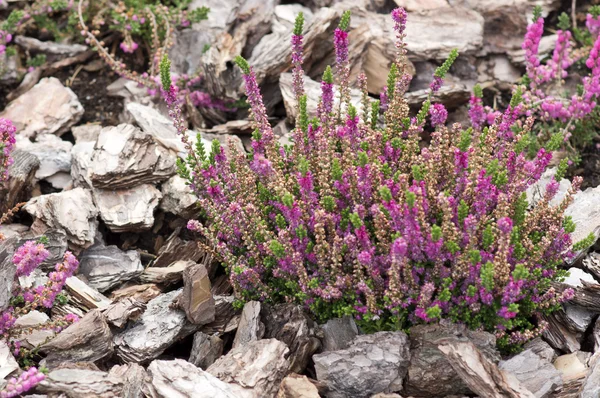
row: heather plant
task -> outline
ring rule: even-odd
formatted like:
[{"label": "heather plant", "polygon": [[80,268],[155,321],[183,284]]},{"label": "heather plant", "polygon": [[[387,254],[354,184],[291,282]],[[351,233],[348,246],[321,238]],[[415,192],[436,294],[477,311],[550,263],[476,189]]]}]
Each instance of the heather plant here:
[{"label": "heather plant", "polygon": [[[46,241],[44,237],[39,241],[28,241],[17,249],[12,258],[12,262],[15,268],[14,280],[11,284],[12,294],[8,307],[0,312],[0,337],[11,349],[13,354],[27,370],[17,378],[11,378],[6,386],[0,393],[0,398],[7,398],[19,396],[32,388],[45,378],[44,374],[34,366],[37,353],[39,347],[28,348],[21,345],[21,340],[26,336],[37,330],[52,330],[56,333],[78,320],[77,315],[54,316],[52,320],[33,327],[16,325],[17,319],[33,310],[47,310],[53,307],[55,300],[59,299],[67,279],[75,273],[79,264],[74,255],[70,251],[65,252],[62,262],[56,264],[55,270],[48,275],[48,280],[45,284],[26,288],[21,286],[19,279],[30,275],[45,261],[49,258],[50,252],[44,247]],[[16,129],[9,120],[0,117],[0,147],[2,147],[2,160],[0,164],[0,170],[2,182],[6,182],[8,175],[8,167],[12,162],[10,155],[14,146]],[[7,221],[21,206],[17,206],[0,218],[0,224]],[[0,232],[0,241],[7,239]]]},{"label": "heather plant", "polygon": [[[483,128],[464,128],[459,124],[446,126],[447,111],[442,104],[432,104],[430,95],[415,116],[403,96],[410,80],[404,65],[406,12],[400,7],[392,12],[398,53],[380,102],[368,97],[364,74],[357,79],[363,94],[360,108],[351,105],[349,93],[348,33],[350,14],[345,12],[334,35],[336,65],[324,71],[316,115],[307,114],[307,97],[303,85],[303,18],[298,16],[292,38],[293,81],[298,113],[291,146],[280,145],[270,125],[253,69],[241,56],[235,60],[243,73],[254,131],[251,154],[240,153],[231,142],[228,156],[216,140],[209,153],[189,139],[170,77],[168,58],[161,63],[163,93],[176,127],[188,149],[187,159],[178,161],[179,171],[197,196],[203,217],[189,222],[187,227],[201,235],[201,244],[214,253],[226,267],[238,299],[301,303],[319,320],[352,314],[367,328],[401,328],[420,323],[436,322],[443,318],[496,333],[500,345],[520,344],[542,331],[545,325],[535,316],[553,310],[572,295],[571,289],[559,294],[550,284],[566,275],[559,267],[572,254],[570,233],[575,229],[572,220],[563,216],[582,180],[577,176],[566,196],[555,205],[550,204],[558,190],[561,172],[547,183],[544,198],[530,207],[524,191],[539,180],[553,155],[541,148],[533,160],[526,158],[527,139],[535,120],[530,116],[515,129],[517,118],[526,108],[519,90],[515,94],[508,109]],[[439,89],[458,52],[453,51],[449,59],[434,72],[430,94]],[[424,139],[424,130],[432,131],[429,140]]]},{"label": "heather plant", "polygon": [[[599,59],[600,43],[600,7],[596,6],[591,8],[586,18],[586,29],[579,29],[570,26],[569,17],[564,12],[559,18],[556,42],[551,56],[544,63],[539,54],[539,46],[544,30],[544,22],[539,6],[534,11],[533,22],[528,26],[522,47],[525,53],[526,74],[523,78],[521,87],[523,100],[521,113],[522,117],[533,116],[537,119],[529,135],[528,150],[532,158],[542,145],[550,150],[565,149],[569,160],[579,164],[579,152],[593,143],[593,139],[598,136],[600,111],[596,108],[600,87],[600,63]],[[484,126],[493,124],[499,112],[483,106],[481,88],[476,86],[470,102],[470,115],[473,128],[480,129]]]}]

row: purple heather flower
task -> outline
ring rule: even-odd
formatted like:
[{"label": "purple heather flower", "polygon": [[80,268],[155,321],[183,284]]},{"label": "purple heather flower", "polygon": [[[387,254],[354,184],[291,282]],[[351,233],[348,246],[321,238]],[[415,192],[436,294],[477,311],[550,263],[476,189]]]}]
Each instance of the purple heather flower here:
[{"label": "purple heather flower", "polygon": [[434,104],[430,107],[431,125],[434,127],[445,124],[448,114],[448,113],[444,105],[440,104]]},{"label": "purple heather flower", "polygon": [[21,374],[18,378],[12,378],[8,380],[8,383],[2,391],[0,391],[0,398],[11,398],[19,396],[24,393],[32,389],[43,380],[44,380],[46,376],[43,373],[39,372],[37,368],[31,367],[26,371]]},{"label": "purple heather flower", "polygon": [[17,277],[22,276],[27,276],[50,256],[50,252],[46,250],[43,244],[32,241],[28,241],[20,247],[19,247],[13,256],[13,262],[16,266],[16,273]]},{"label": "purple heather flower", "polygon": [[511,232],[513,227],[513,220],[508,217],[504,217],[499,219],[497,223],[499,228],[502,233],[507,234]]},{"label": "purple heather flower", "polygon": [[436,93],[441,87],[443,83],[443,79],[442,78],[438,76],[434,76],[433,80],[430,85],[430,88],[433,93]]}]

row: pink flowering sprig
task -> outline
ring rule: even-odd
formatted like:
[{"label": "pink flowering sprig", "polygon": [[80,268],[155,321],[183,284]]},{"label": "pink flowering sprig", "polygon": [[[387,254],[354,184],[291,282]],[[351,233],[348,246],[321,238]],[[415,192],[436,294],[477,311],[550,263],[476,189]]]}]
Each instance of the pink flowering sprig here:
[{"label": "pink flowering sprig", "polygon": [[[522,119],[531,115],[537,119],[529,138],[531,156],[542,146],[552,150],[565,149],[572,161],[579,162],[579,151],[592,142],[594,134],[590,134],[590,124],[592,131],[597,129],[590,121],[596,118],[595,111],[600,90],[600,69],[597,62],[600,43],[595,32],[594,17],[589,13],[587,27],[589,31],[589,37],[594,38],[585,63],[589,73],[583,77],[576,91],[568,92],[563,82],[569,77],[570,67],[584,55],[587,48],[575,48],[573,35],[570,25],[569,17],[564,13],[560,16],[555,47],[551,58],[544,64],[538,54],[540,41],[544,32],[544,22],[540,9],[536,8],[533,23],[528,26],[522,47],[525,51],[525,61],[527,72],[523,79],[523,106],[514,116]],[[471,99],[469,112],[472,125],[476,130],[492,125],[496,116],[501,113],[482,106],[481,95],[474,94]],[[576,41],[586,43],[580,30],[575,30]]]},{"label": "pink flowering sprig", "polygon": [[[520,90],[516,90],[509,110],[495,117],[488,129],[463,128],[458,124],[445,126],[446,110],[428,99],[415,117],[401,94],[407,80],[395,73],[393,98],[386,103],[382,125],[378,117],[381,103],[370,104],[365,92],[360,110],[350,104],[338,111],[331,111],[334,86],[331,68],[324,73],[316,118],[312,119],[301,100],[297,106],[301,128],[293,129],[293,147],[283,147],[274,139],[255,76],[247,62],[241,57],[236,60],[244,76],[254,127],[252,152],[248,157],[232,146],[230,156],[217,144],[208,157],[201,149],[188,153],[191,160],[181,172],[198,198],[198,205],[205,211],[203,220],[189,220],[187,228],[199,234],[225,265],[238,299],[299,303],[321,320],[348,314],[372,324],[393,324],[401,327],[447,319],[468,324],[471,328],[498,332],[517,341],[540,325],[537,317],[569,298],[550,289],[551,283],[562,278],[561,262],[573,255],[571,236],[575,224],[562,216],[582,181],[575,177],[572,187],[557,206],[550,203],[557,193],[556,184],[550,184],[543,199],[531,207],[526,198],[526,189],[540,180],[553,155],[542,148],[532,160],[527,157],[525,141],[533,125],[533,119],[516,120],[524,102]],[[163,90],[167,104],[172,103],[169,73],[166,69]],[[428,121],[434,128],[429,139],[423,139],[424,127]],[[343,83],[344,68],[335,68],[336,78]],[[436,77],[442,79],[450,66],[445,63]],[[365,91],[367,78],[360,76],[359,85]],[[397,10],[393,22],[403,13]],[[334,39],[339,45],[340,33]]]},{"label": "pink flowering sprig", "polygon": [[8,168],[13,162],[13,158],[10,156],[13,150],[16,142],[15,136],[16,132],[16,128],[10,120],[4,118],[0,118],[0,185],[8,180]]},{"label": "pink flowering sprig", "polygon": [[21,396],[22,394],[31,390],[47,377],[46,375],[35,367],[31,367],[16,378],[12,378],[8,380],[8,383],[2,391],[0,391],[0,398],[11,398]]}]

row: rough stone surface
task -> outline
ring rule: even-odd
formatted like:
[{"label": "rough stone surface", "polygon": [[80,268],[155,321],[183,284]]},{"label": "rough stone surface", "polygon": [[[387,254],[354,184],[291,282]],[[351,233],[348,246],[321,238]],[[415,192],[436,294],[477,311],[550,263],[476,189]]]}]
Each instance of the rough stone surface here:
[{"label": "rough stone surface", "polygon": [[202,264],[193,264],[183,269],[183,281],[184,285],[182,294],[178,297],[177,302],[178,306],[185,311],[188,320],[193,324],[202,325],[212,322],[215,318],[215,302],[211,290],[211,284],[206,267]]},{"label": "rough stone surface", "polygon": [[121,398],[124,387],[124,381],[121,377],[104,372],[95,370],[72,368],[61,368],[50,372],[44,381],[43,380],[37,388],[40,392],[55,394],[53,396],[59,396],[58,393],[63,394],[70,398],[78,397],[87,398],[94,398],[98,397],[107,398]]},{"label": "rough stone surface", "polygon": [[189,217],[198,211],[197,205],[196,205],[198,198],[194,195],[184,179],[177,175],[172,177],[162,184],[161,191],[162,195],[162,199],[159,205],[160,209],[166,212],[169,212],[182,217]]},{"label": "rough stone surface", "polygon": [[296,374],[290,374],[284,378],[278,391],[277,398],[320,398],[317,387],[312,383],[311,383],[307,377]]},{"label": "rough stone surface", "polygon": [[[20,338],[22,346],[29,348],[33,348],[49,341],[55,335],[54,331],[42,328],[41,330],[35,330],[31,333],[26,333]],[[47,314],[34,310],[16,319],[15,326],[19,328],[29,328],[27,327],[35,328],[48,322],[50,319]]]},{"label": "rough stone surface", "polygon": [[465,326],[455,325],[445,322],[434,325],[420,325],[412,328],[410,336],[411,342],[411,354],[410,365],[408,369],[408,379],[405,386],[407,395],[424,396],[442,396],[456,394],[466,394],[470,391],[455,371],[449,364],[447,359],[438,349],[438,343],[449,338],[457,338],[462,341],[470,341],[490,359],[496,362],[500,358],[495,348],[496,342],[494,335],[484,332],[470,331]]},{"label": "rough stone surface", "polygon": [[181,359],[170,360],[172,361],[156,360],[149,365],[147,370],[148,374],[143,390],[145,397],[152,398],[249,398],[254,397],[242,388],[234,384],[224,382],[207,372]]},{"label": "rough stone surface", "polygon": [[32,199],[24,206],[24,210],[34,217],[34,222],[31,228],[34,233],[42,234],[49,229],[56,229],[64,231],[70,244],[84,248],[92,245],[97,231],[97,223],[96,218],[98,211],[94,205],[90,191],[85,190],[81,188],[77,188],[72,190],[38,197]]},{"label": "rough stone surface", "polygon": [[349,346],[352,341],[358,334],[358,329],[353,318],[349,316],[341,318],[337,318],[329,320],[323,325],[321,327],[323,334],[322,342],[323,346],[323,351],[335,351],[345,349]]},{"label": "rough stone surface", "polygon": [[210,336],[202,332],[197,332],[194,336],[192,348],[190,355],[189,362],[205,370],[217,360],[223,353],[224,342],[217,335]]},{"label": "rough stone surface", "polygon": [[4,341],[0,341],[0,379],[5,379],[9,375],[18,369],[19,369],[19,366],[13,355],[9,346]]},{"label": "rough stone surface", "polygon": [[145,379],[147,374],[145,369],[140,365],[132,363],[133,364],[117,365],[112,367],[109,372],[109,374],[124,379],[124,387],[122,393],[121,398],[143,398],[142,388],[145,382]]},{"label": "rough stone surface", "polygon": [[532,350],[528,349],[513,357],[505,361],[501,361],[498,365],[499,369],[509,372],[516,376],[523,386],[533,393],[538,398],[545,398],[562,386],[562,382],[561,373],[546,359],[541,357]]},{"label": "rough stone surface", "polygon": [[153,185],[147,184],[136,186],[130,189],[108,190],[94,190],[93,193],[101,218],[112,232],[118,233],[130,231],[141,231],[150,229],[154,224],[154,210],[158,205],[162,195]]},{"label": "rough stone surface", "polygon": [[409,342],[405,332],[379,332],[371,335],[357,336],[347,349],[322,353],[313,356],[317,378],[327,386],[329,393],[325,396],[329,398],[356,397],[366,397],[381,392],[392,392],[401,390],[410,360]]},{"label": "rough stone surface", "polygon": [[108,188],[112,189],[125,188],[131,188],[136,185],[159,182],[163,181],[175,174],[175,157],[169,150],[156,142],[151,134],[146,133],[131,125],[122,124],[115,127],[105,127],[101,131],[93,153],[89,167],[90,178],[96,188]]},{"label": "rough stone surface", "polygon": [[553,364],[556,369],[561,373],[563,381],[566,383],[570,381],[583,378],[587,375],[588,369],[588,361],[591,354],[585,352],[579,351],[557,357]]},{"label": "rough stone surface", "polygon": [[306,314],[301,307],[293,304],[280,304],[275,306],[267,305],[263,305],[261,311],[261,316],[265,329],[264,338],[275,338],[285,343],[290,350],[290,371],[297,373],[304,372],[309,361],[312,356],[321,346],[321,344],[315,333],[315,323]]},{"label": "rough stone surface", "polygon": [[181,291],[181,289],[162,294],[149,302],[146,310],[139,320],[130,323],[127,328],[114,336],[114,342],[117,347],[117,355],[123,360],[129,362],[142,363],[150,361],[162,354],[164,350],[181,338],[193,333],[195,328],[190,325],[186,319],[185,313],[170,306],[174,299]]},{"label": "rough stone surface", "polygon": [[67,131],[71,126],[78,122],[83,114],[84,110],[77,97],[71,89],[64,87],[60,81],[53,77],[43,79],[28,91],[9,104],[4,111],[0,113],[0,117],[12,120],[16,127],[19,134],[28,137],[33,137],[39,134],[53,134],[60,135]]},{"label": "rough stone surface", "polygon": [[59,334],[53,340],[42,347],[42,351],[48,354],[45,360],[48,366],[53,368],[64,362],[74,362],[87,361],[94,362],[112,356],[113,350],[112,333],[102,314],[99,310],[92,310],[85,315],[82,319],[68,327]]},{"label": "rough stone surface", "polygon": [[83,252],[80,257],[79,273],[85,275],[91,287],[95,288],[100,292],[104,292],[118,285],[120,283],[132,279],[137,276],[143,271],[143,267],[140,258],[139,252],[133,250],[125,251],[120,250],[117,246],[112,246],[94,245]]},{"label": "rough stone surface", "polygon": [[31,193],[34,187],[35,174],[39,167],[40,163],[36,156],[17,149],[12,152],[11,156],[14,160],[13,164],[9,166],[8,170],[10,178],[6,184],[0,188],[0,212],[3,213],[12,208],[18,203],[26,201],[31,197]]},{"label": "rough stone surface", "polygon": [[289,351],[286,345],[276,339],[265,339],[251,342],[233,349],[226,355],[220,358],[208,368],[207,372],[228,383],[236,384],[247,390],[251,390],[253,397],[270,397],[275,395],[283,378],[289,369],[289,362],[286,357]]},{"label": "rough stone surface", "polygon": [[107,322],[119,328],[125,326],[128,320],[137,320],[146,309],[146,304],[131,297],[125,297],[118,301],[111,304],[104,309],[103,313]]},{"label": "rough stone surface", "polygon": [[242,313],[241,317],[233,343],[233,348],[240,347],[252,341],[260,340],[263,336],[265,327],[260,318],[261,307],[261,303],[257,301],[250,301],[245,304]]},{"label": "rough stone surface", "polygon": [[18,136],[17,147],[22,150],[36,156],[40,162],[40,167],[35,174],[36,180],[42,180],[54,176],[58,173],[70,173],[71,169],[71,151],[73,146],[70,142],[65,141],[54,135],[48,134],[45,134],[36,136],[36,141],[32,142],[28,139],[24,137]]}]

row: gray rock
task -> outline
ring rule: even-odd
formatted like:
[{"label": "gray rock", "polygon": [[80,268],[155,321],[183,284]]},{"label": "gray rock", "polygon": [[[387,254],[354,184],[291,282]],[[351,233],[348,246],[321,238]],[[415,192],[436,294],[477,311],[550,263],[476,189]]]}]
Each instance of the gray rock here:
[{"label": "gray rock", "polygon": [[351,342],[358,334],[358,329],[353,318],[349,316],[341,318],[337,318],[329,320],[325,324],[320,327],[323,332],[323,337],[322,341],[323,345],[323,351],[335,351],[348,348]]},{"label": "gray rock", "polygon": [[568,269],[569,274],[562,283],[564,283],[572,287],[583,287],[582,281],[593,283],[597,283],[592,275],[586,272],[579,268],[572,267]]},{"label": "gray rock", "polygon": [[545,398],[562,386],[562,381],[561,374],[550,362],[536,354],[533,350],[529,349],[505,361],[501,361],[498,365],[499,369],[512,373],[521,383],[523,387],[534,393],[537,398]]},{"label": "gray rock", "polygon": [[49,341],[56,333],[50,329],[44,329],[42,326],[51,320],[45,313],[34,310],[16,319],[15,326],[19,328],[33,328],[33,333],[24,333],[19,339],[21,342],[22,346],[32,349]]},{"label": "gray rock", "polygon": [[89,176],[89,170],[91,162],[91,158],[95,147],[95,141],[81,141],[74,145],[71,151],[72,161],[71,176],[74,187],[80,187],[90,189],[93,187],[93,183]]},{"label": "gray rock", "polygon": [[125,281],[132,279],[142,273],[144,269],[141,262],[139,253],[133,250],[125,251],[120,250],[117,246],[112,246],[94,245],[83,252],[80,257],[79,273],[85,275],[88,281],[90,286],[96,289],[100,292],[104,292],[112,288]]},{"label": "gray rock", "polygon": [[249,398],[254,396],[237,385],[224,382],[207,372],[181,359],[176,359],[171,361],[161,360],[155,360],[149,365],[147,370],[148,374],[143,390],[145,397],[152,398]]},{"label": "gray rock", "polygon": [[592,353],[578,351],[572,353],[559,356],[553,363],[554,367],[560,372],[564,383],[566,384],[571,381],[584,378],[588,372],[588,361]]},{"label": "gray rock", "polygon": [[0,212],[4,213],[15,206],[18,203],[31,199],[31,193],[34,187],[35,174],[39,167],[40,163],[36,156],[17,149],[12,152],[11,156],[14,160],[13,164],[9,166],[8,170],[10,178],[7,183],[0,187]]},{"label": "gray rock", "polygon": [[159,190],[152,185],[148,184],[142,184],[129,189],[108,190],[104,189],[103,190],[97,189],[93,191],[94,198],[98,208],[100,216],[110,230],[116,233],[131,231],[141,231],[150,229],[154,224],[154,210],[158,205],[162,195]]},{"label": "gray rock", "polygon": [[260,315],[261,309],[261,303],[257,301],[250,301],[245,304],[242,313],[238,328],[233,343],[233,348],[242,346],[252,341],[260,340],[264,334],[265,325],[261,321]]},{"label": "gray rock", "polygon": [[[600,201],[600,186],[593,188],[589,188],[576,194],[573,203],[569,206],[565,212],[565,216],[571,216],[575,224],[575,231],[570,235],[574,244],[586,238],[591,232],[597,239],[600,235],[600,207],[597,205]],[[588,248],[584,248],[581,252],[585,252]]]},{"label": "gray rock", "polygon": [[189,359],[189,362],[205,370],[217,360],[223,353],[224,342],[217,335],[210,336],[202,332],[197,332],[194,336],[192,348]]},{"label": "gray rock", "polygon": [[456,372],[449,364],[447,359],[438,348],[439,343],[451,338],[466,342],[470,341],[489,359],[496,363],[500,358],[496,350],[496,340],[494,335],[485,332],[471,331],[463,325],[456,325],[445,321],[439,324],[425,325],[419,325],[412,328],[410,336],[411,344],[411,354],[410,365],[408,369],[408,379],[405,385],[407,395],[437,397],[456,394],[457,395],[470,393],[469,389]]},{"label": "gray rock", "polygon": [[160,209],[166,212],[169,212],[182,217],[191,217],[194,213],[198,211],[197,204],[197,197],[192,192],[185,180],[177,175],[175,175],[161,185],[162,200],[159,205]]},{"label": "gray rock", "polygon": [[329,398],[355,397],[360,398],[367,397],[380,392],[392,392],[401,390],[410,360],[409,342],[405,332],[379,332],[371,335],[357,336],[347,349],[322,353],[313,356],[318,380],[326,385],[329,392],[325,395]]},{"label": "gray rock", "polygon": [[35,218],[31,229],[34,234],[42,234],[51,229],[64,231],[70,244],[77,247],[86,248],[93,244],[97,229],[97,223],[96,218],[99,212],[94,205],[90,191],[78,188],[72,190],[41,196],[32,199],[22,208]]},{"label": "gray rock", "polygon": [[406,40],[409,58],[417,60],[426,60],[431,59],[444,60],[453,48],[457,48],[461,55],[472,54],[477,52],[483,47],[484,19],[478,12],[459,6],[445,9],[442,13],[437,10],[428,10],[421,13],[409,13],[406,26]]},{"label": "gray rock", "polygon": [[320,340],[316,336],[316,325],[312,319],[308,317],[300,305],[288,304],[279,304],[275,306],[264,304],[261,310],[261,316],[265,329],[264,334],[264,338],[275,338],[285,343],[290,350],[289,361],[290,359],[290,371],[296,373],[301,373],[305,371],[309,361],[312,356],[321,346]]},{"label": "gray rock", "polygon": [[82,397],[94,397],[113,398],[122,397],[122,392],[124,388],[124,379],[116,375],[96,370],[63,367],[50,372],[44,380],[40,383],[36,389],[44,393],[53,393],[51,396]]},{"label": "gray rock", "polygon": [[75,139],[76,144],[84,142],[96,142],[101,131],[103,127],[99,124],[86,124],[84,125],[76,126],[72,127],[71,131]]},{"label": "gray rock", "polygon": [[73,146],[69,141],[64,141],[55,135],[47,134],[41,134],[36,137],[36,141],[32,143],[29,139],[22,137],[18,137],[17,145],[20,149],[37,157],[40,162],[40,167],[35,174],[36,180],[41,180],[55,175],[60,172],[70,173],[71,169],[71,151]]},{"label": "gray rock", "polygon": [[564,308],[566,315],[571,321],[571,323],[577,331],[584,333],[587,329],[591,323],[595,315],[595,312],[587,310],[587,309],[576,305],[572,305],[568,303],[564,303]]},{"label": "gray rock", "polygon": [[289,362],[286,357],[289,351],[285,344],[275,339],[265,339],[251,342],[233,349],[226,355],[220,358],[208,368],[207,372],[227,383],[237,384],[242,387],[254,397],[271,397],[275,395],[283,378],[287,374],[289,367]]},{"label": "gray rock", "polygon": [[590,360],[590,369],[580,391],[579,396],[583,398],[586,397],[596,397],[600,396],[600,357],[597,352]]},{"label": "gray rock", "polygon": [[296,17],[301,11],[304,16],[305,24],[308,25],[312,19],[313,15],[311,9],[300,4],[280,4],[275,7],[274,12],[274,16],[272,20],[272,32],[276,33],[285,34],[293,30]]},{"label": "gray rock", "polygon": [[194,332],[197,327],[189,323],[184,312],[170,306],[177,295],[181,293],[181,289],[163,294],[150,301],[144,314],[136,321],[130,322],[127,328],[114,336],[114,342],[117,347],[117,355],[126,362],[145,363],[157,358],[166,349],[178,340]]},{"label": "gray rock", "polygon": [[133,126],[124,124],[114,127],[105,127],[101,131],[93,153],[89,167],[89,176],[95,188],[107,188],[111,189],[128,188],[138,185],[163,181],[175,174],[175,157],[171,151],[156,142],[151,134],[145,133]]},{"label": "gray rock", "polygon": [[284,378],[279,389],[277,398],[320,398],[317,387],[305,376],[292,373]]},{"label": "gray rock", "polygon": [[523,348],[526,350],[530,350],[539,356],[544,360],[549,362],[553,362],[557,355],[553,348],[541,338],[538,337],[526,343]]},{"label": "gray rock", "polygon": [[52,134],[61,135],[80,120],[84,112],[83,108],[77,97],[71,89],[64,87],[60,81],[52,76],[41,80],[31,89],[10,103],[0,115],[2,117],[12,120],[21,136],[33,137],[39,134]]},{"label": "gray rock", "polygon": [[45,363],[50,367],[53,368],[65,362],[82,362],[86,361],[93,362],[98,361],[111,356],[113,352],[114,348],[112,340],[112,333],[102,314],[99,310],[92,310],[85,315],[82,319],[68,327],[50,342],[42,346],[42,352],[46,353]]},{"label": "gray rock", "polygon": [[112,367],[109,372],[109,375],[116,376],[123,379],[125,385],[120,398],[141,398],[144,396],[142,390],[147,374],[145,368],[137,364],[126,364],[124,365],[117,365]]}]

